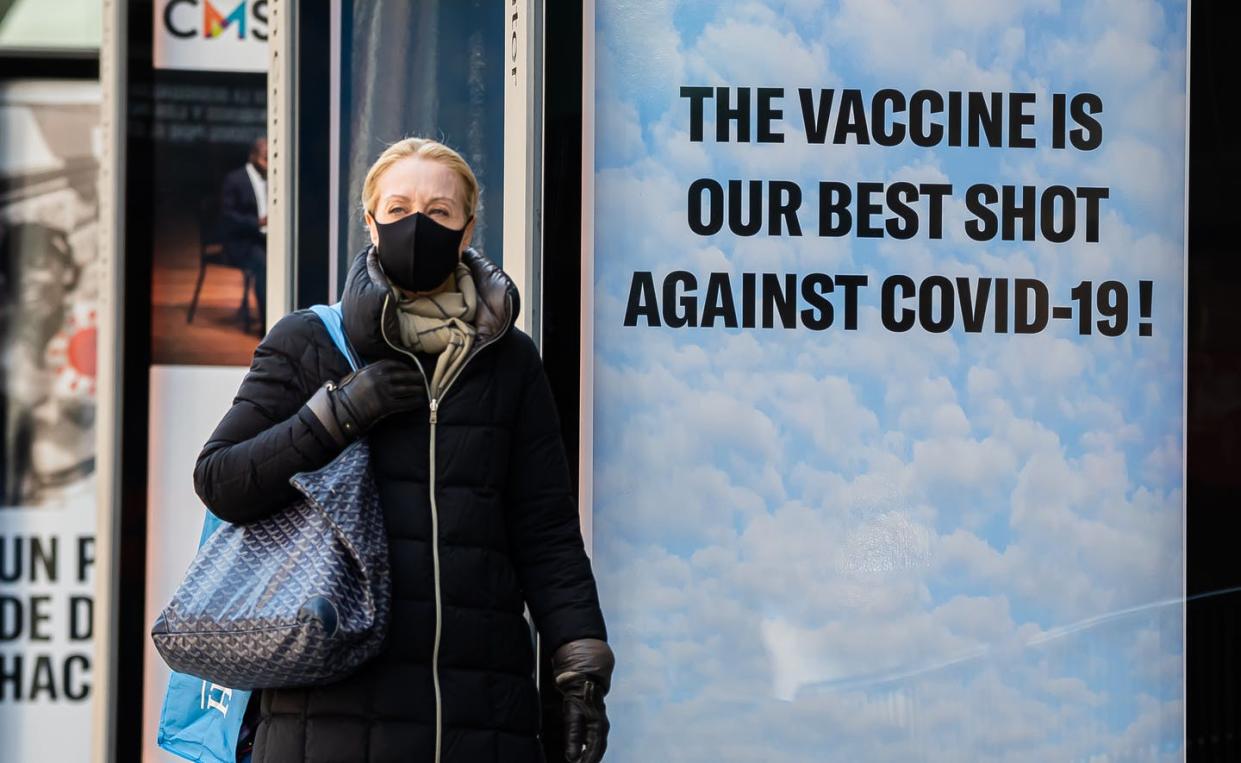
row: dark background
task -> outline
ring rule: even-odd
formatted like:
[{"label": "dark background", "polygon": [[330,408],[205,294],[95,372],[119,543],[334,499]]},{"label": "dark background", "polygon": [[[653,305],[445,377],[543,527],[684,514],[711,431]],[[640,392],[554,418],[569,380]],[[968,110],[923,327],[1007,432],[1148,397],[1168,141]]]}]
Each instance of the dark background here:
[{"label": "dark background", "polygon": [[1238,252],[1235,181],[1241,174],[1235,36],[1241,16],[1236,2],[1193,2],[1191,17],[1190,177],[1189,181],[1187,499],[1187,717],[1187,750],[1190,761],[1241,761],[1241,549],[1241,385],[1241,302],[1236,295],[1241,285],[1241,261]]}]

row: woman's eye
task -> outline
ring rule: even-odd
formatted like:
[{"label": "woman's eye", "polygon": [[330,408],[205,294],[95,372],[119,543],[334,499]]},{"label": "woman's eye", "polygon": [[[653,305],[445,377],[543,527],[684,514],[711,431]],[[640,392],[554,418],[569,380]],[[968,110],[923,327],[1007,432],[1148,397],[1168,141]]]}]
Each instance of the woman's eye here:
[{"label": "woman's eye", "polygon": [[447,210],[440,208],[434,208],[428,212],[429,215],[447,217],[449,213]]}]

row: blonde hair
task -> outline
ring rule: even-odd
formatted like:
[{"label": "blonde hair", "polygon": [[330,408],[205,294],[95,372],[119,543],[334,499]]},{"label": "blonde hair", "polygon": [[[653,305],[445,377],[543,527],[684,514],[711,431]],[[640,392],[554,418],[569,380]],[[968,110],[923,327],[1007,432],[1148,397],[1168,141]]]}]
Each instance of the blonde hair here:
[{"label": "blonde hair", "polygon": [[419,157],[439,162],[456,172],[463,181],[465,188],[465,211],[468,219],[476,213],[480,191],[477,179],[469,165],[457,151],[439,142],[427,138],[409,137],[389,145],[372,164],[365,177],[362,192],[362,199],[365,210],[373,215],[378,199],[378,181],[380,176],[397,161],[410,157]]}]

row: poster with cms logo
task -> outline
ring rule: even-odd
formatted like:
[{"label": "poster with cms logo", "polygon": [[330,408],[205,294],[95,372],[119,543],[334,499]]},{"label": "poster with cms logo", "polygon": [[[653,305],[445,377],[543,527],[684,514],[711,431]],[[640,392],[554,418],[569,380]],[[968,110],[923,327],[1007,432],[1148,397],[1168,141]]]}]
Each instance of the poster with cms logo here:
[{"label": "poster with cms logo", "polygon": [[268,0],[158,0],[154,5],[154,68],[161,69],[255,72],[266,72],[268,63],[267,44],[269,25]]}]

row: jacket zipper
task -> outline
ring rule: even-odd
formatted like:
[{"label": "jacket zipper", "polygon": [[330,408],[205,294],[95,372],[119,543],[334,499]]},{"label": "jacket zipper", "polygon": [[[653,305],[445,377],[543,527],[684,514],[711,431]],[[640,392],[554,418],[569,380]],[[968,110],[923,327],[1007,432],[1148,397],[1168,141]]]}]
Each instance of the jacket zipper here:
[{"label": "jacket zipper", "polygon": [[[438,409],[440,402],[471,360],[483,349],[506,333],[508,328],[474,349],[470,356],[466,358],[457,372],[445,385],[438,398],[433,396],[425,370],[416,355],[392,343],[387,336],[384,318],[391,297],[390,293],[385,299],[380,318],[381,335],[388,346],[410,357],[422,373],[429,401],[429,492],[433,541],[432,545],[433,577],[435,588],[435,627],[432,672],[435,700],[435,763],[440,763],[442,743],[442,699],[438,666],[442,629],[442,594],[439,552],[438,512],[436,496],[436,433],[438,418]],[[507,312],[511,317],[511,298],[505,294]]]},{"label": "jacket zipper", "polygon": [[441,759],[442,727],[442,700],[438,666],[442,627],[442,608],[439,551],[438,510],[436,498],[436,438],[438,399],[430,397],[429,406],[430,439],[429,454],[429,487],[433,541],[433,573],[435,588],[435,628],[433,652],[433,680],[435,699],[436,723],[435,748],[435,763],[439,763]]}]

